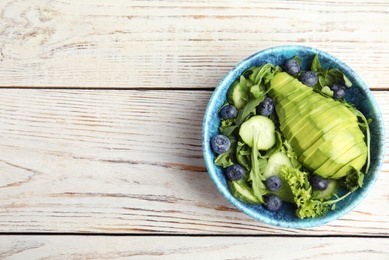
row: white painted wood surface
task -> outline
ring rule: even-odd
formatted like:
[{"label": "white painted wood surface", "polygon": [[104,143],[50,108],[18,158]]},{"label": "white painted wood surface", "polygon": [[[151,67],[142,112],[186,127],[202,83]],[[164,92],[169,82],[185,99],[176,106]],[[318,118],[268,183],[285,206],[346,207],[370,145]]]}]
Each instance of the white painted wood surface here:
[{"label": "white painted wood surface", "polygon": [[351,65],[370,87],[382,110],[387,130],[389,127],[389,77],[387,71],[389,56],[389,3],[383,0],[371,1],[162,1],[50,0],[18,1],[2,0],[0,4],[0,258],[18,259],[35,258],[63,259],[143,258],[163,257],[172,259],[212,257],[216,259],[235,258],[267,259],[270,255],[289,259],[352,257],[356,259],[389,259],[389,146],[380,177],[370,195],[354,210],[339,220],[318,228],[295,230],[274,228],[255,221],[235,209],[220,195],[207,174],[201,152],[201,126],[204,110],[213,89],[225,74],[240,60],[259,50],[276,45],[293,44],[307,45],[325,50]]},{"label": "white painted wood surface", "polygon": [[[370,235],[387,236],[389,232],[389,204],[387,188],[389,184],[389,167],[385,164],[375,188],[365,201],[352,212],[340,220],[319,228],[308,230],[287,230],[270,228],[247,217],[233,208],[218,192],[206,173],[201,152],[201,126],[204,109],[211,91],[157,91],[92,90],[2,89],[0,95],[1,112],[0,145],[1,171],[0,224],[3,232],[98,232],[142,234],[148,233],[201,234],[263,234]],[[389,118],[388,92],[375,91],[375,96],[381,107],[385,118]]]},{"label": "white painted wood surface", "polygon": [[110,236],[106,237],[54,236],[5,236],[3,241],[0,245],[0,257],[7,259],[30,259],[34,258],[49,259],[125,259],[129,258],[140,259],[242,259],[338,259],[342,258],[359,260],[372,259],[386,259],[389,254],[389,240],[384,238],[351,238],[347,240],[343,238],[313,237],[243,237],[239,236],[225,237],[165,237],[158,239],[146,236],[134,237]]},{"label": "white painted wood surface", "polygon": [[0,5],[0,86],[70,87],[97,87],[214,88],[218,82],[237,62],[262,49],[277,45],[294,44],[307,45],[322,49],[336,56],[348,64],[373,88],[387,88],[389,84],[387,69],[389,33],[389,4],[387,0],[365,1],[358,0],[334,1],[254,1],[220,0],[207,1],[189,0],[148,1],[66,0],[61,1],[47,0],[21,1],[1,0]]}]

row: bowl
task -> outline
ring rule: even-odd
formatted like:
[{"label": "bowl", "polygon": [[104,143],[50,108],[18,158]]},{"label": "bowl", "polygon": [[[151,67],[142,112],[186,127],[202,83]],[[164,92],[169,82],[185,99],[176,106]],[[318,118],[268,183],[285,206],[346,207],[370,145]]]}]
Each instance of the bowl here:
[{"label": "bowl", "polygon": [[[210,99],[205,112],[202,129],[202,148],[206,167],[210,176],[217,188],[226,199],[242,212],[255,219],[269,225],[286,228],[310,228],[326,224],[339,218],[345,215],[355,208],[367,195],[373,187],[379,175],[383,161],[385,152],[385,131],[382,116],[378,106],[370,90],[359,76],[347,65],[337,58],[323,51],[311,47],[303,46],[278,46],[260,51],[245,59],[233,68],[221,81],[214,91]],[[247,69],[252,66],[259,66],[266,63],[271,63],[275,65],[282,65],[284,61],[298,55],[301,59],[303,65],[302,69],[307,70],[306,64],[310,65],[315,54],[319,54],[319,59],[323,68],[338,68],[348,77],[353,84],[351,88],[347,90],[346,100],[354,104],[366,117],[373,119],[370,125],[371,139],[371,163],[368,174],[365,177],[363,187],[357,190],[345,199],[337,203],[335,210],[329,210],[326,215],[320,218],[311,218],[299,219],[295,214],[295,209],[293,205],[288,203],[284,203],[280,211],[274,212],[270,212],[261,205],[257,204],[247,204],[240,201],[232,196],[227,186],[227,182],[224,170],[220,167],[214,164],[215,155],[211,149],[210,144],[210,139],[214,136],[219,133],[220,118],[218,112],[219,108],[223,105],[226,99],[228,90],[232,83]]]}]

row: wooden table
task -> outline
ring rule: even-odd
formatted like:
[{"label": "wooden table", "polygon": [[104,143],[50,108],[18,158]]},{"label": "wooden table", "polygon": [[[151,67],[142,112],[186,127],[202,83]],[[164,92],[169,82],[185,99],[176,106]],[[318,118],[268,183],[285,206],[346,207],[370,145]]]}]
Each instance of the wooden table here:
[{"label": "wooden table", "polygon": [[1,0],[0,8],[0,258],[23,259],[135,258],[198,259],[260,259],[296,259],[349,257],[355,259],[389,259],[389,148],[379,178],[372,192],[355,210],[338,220],[317,228],[305,229],[285,229],[269,226],[252,219],[234,208],[218,191],[207,174],[202,157],[201,128],[205,108],[213,90],[226,73],[243,58],[268,47],[289,44],[307,45],[324,50],[349,64],[364,80],[371,89],[382,111],[387,129],[389,129],[389,48],[389,4],[387,0],[364,1],[220,1],[140,0],[136,1],[70,0],[15,1]]}]

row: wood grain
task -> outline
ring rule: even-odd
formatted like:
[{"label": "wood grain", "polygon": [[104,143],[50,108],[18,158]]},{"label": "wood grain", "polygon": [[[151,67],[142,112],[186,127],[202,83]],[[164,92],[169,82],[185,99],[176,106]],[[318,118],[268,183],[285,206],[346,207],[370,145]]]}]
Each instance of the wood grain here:
[{"label": "wood grain", "polygon": [[[389,238],[371,238],[367,241],[363,238],[346,238],[336,237],[321,238],[313,237],[309,238],[289,237],[159,237],[138,236],[134,237],[98,237],[62,236],[4,236],[0,248],[0,258],[13,259],[120,259],[124,258],[147,259],[203,259],[207,258],[216,259],[298,259],[302,260],[309,259],[336,259],[343,258],[359,260],[370,259],[389,259]],[[279,249],[282,244],[282,250]]]},{"label": "wood grain", "polygon": [[[237,210],[221,196],[208,176],[203,162],[201,148],[201,127],[203,114],[211,92],[207,91],[117,90],[1,89],[0,97],[0,232],[38,232],[144,234],[264,234],[389,236],[389,199],[387,189],[389,182],[389,157],[387,152],[381,174],[371,194],[353,211],[339,220],[318,228],[303,230],[276,229],[255,221]],[[376,91],[374,95],[381,108],[388,128],[389,117],[388,92]],[[385,140],[389,141],[388,133]]]},{"label": "wood grain", "polygon": [[78,0],[1,0],[0,5],[0,259],[108,259],[119,258],[152,259],[157,257],[164,259],[333,259],[389,259],[389,133],[386,134],[386,155],[380,176],[373,190],[361,204],[341,219],[317,228],[293,230],[271,227],[250,218],[233,207],[218,191],[208,175],[202,158],[201,129],[204,110],[213,89],[228,71],[241,60],[258,51],[272,46],[294,44],[316,47],[336,56],[352,67],[373,91],[382,111],[386,128],[389,129],[389,76],[387,69],[389,34],[389,4],[386,0],[302,1],[172,0]]},{"label": "wood grain", "polygon": [[143,1],[99,1],[46,0],[24,1],[2,0],[0,6],[0,86],[35,87],[73,87],[86,88],[91,87],[114,88],[214,88],[225,74],[241,60],[258,51],[272,46],[290,44],[307,45],[322,49],[336,56],[351,66],[372,89],[389,89],[389,75],[386,71],[389,58],[389,5],[386,0],[368,1],[254,1],[199,1],[195,0]]}]

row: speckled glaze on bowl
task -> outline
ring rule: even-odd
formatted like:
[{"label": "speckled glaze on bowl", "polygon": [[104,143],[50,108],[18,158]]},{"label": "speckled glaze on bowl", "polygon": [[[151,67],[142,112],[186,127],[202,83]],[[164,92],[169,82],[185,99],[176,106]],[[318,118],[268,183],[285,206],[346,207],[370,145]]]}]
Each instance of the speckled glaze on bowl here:
[{"label": "speckled glaze on bowl", "polygon": [[[372,188],[378,177],[383,162],[385,151],[385,132],[384,125],[381,113],[377,104],[369,89],[359,76],[348,66],[333,56],[320,50],[304,46],[278,46],[261,51],[247,58],[241,62],[229,72],[216,88],[211,97],[205,112],[202,129],[202,146],[205,163],[210,176],[218,189],[227,200],[240,210],[246,214],[257,220],[270,225],[287,228],[309,228],[322,225],[335,220],[343,216],[355,208],[366,196]],[[298,55],[304,65],[302,69],[307,70],[315,54],[318,54],[322,67],[338,68],[350,79],[353,84],[351,88],[347,90],[346,100],[352,103],[368,118],[372,118],[372,123],[370,124],[371,138],[371,165],[368,173],[365,177],[365,181],[362,189],[359,189],[345,199],[337,204],[336,210],[330,211],[323,218],[307,219],[301,220],[295,216],[295,210],[292,204],[284,203],[281,210],[277,212],[269,212],[261,205],[247,204],[243,203],[232,196],[228,189],[224,172],[222,168],[215,165],[214,162],[215,155],[210,148],[210,139],[217,134],[220,121],[218,113],[218,110],[225,101],[227,92],[231,84],[247,69],[252,66],[258,66],[267,63],[271,63],[275,65],[282,65],[285,60]]]}]

